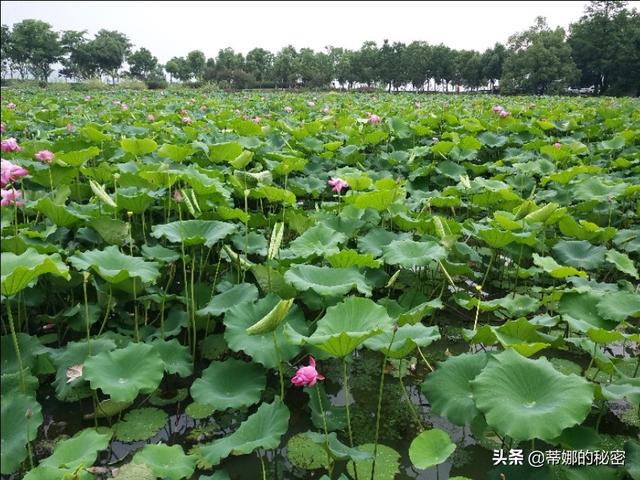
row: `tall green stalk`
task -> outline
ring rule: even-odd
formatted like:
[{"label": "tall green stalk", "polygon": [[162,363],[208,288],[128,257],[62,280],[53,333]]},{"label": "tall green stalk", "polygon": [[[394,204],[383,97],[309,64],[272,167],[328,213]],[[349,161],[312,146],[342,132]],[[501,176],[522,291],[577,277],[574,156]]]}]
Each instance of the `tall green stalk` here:
[{"label": "tall green stalk", "polygon": [[279,377],[280,383],[280,397],[284,402],[284,376],[282,367],[282,363],[281,356],[277,340],[276,332],[275,328],[272,332],[276,356],[278,364]]},{"label": "tall green stalk", "polygon": [[345,398],[346,413],[347,419],[348,434],[351,448],[353,446],[353,437],[351,423],[351,419],[349,401],[349,396],[348,373],[347,368],[346,357],[343,357],[342,361],[343,365],[343,382]]}]

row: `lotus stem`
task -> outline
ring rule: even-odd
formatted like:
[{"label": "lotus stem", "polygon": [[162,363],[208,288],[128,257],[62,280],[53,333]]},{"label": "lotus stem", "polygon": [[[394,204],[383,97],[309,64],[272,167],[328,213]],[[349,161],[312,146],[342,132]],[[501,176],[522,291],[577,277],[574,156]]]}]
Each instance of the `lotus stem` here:
[{"label": "lotus stem", "polygon": [[402,357],[399,361],[399,373],[398,378],[399,376],[399,381],[403,394],[412,413],[418,425],[420,431],[424,431],[424,427],[416,410],[408,394],[405,386],[403,381],[402,368],[402,364],[403,360]]},{"label": "lotus stem", "polygon": [[11,306],[9,301],[7,299],[7,311],[12,339],[16,353],[16,356],[20,373],[21,389],[23,393],[26,393],[26,388],[24,376],[23,365],[21,354],[14,323]]},{"label": "lotus stem", "polygon": [[88,354],[91,355],[90,330],[89,311],[88,304],[87,283],[90,276],[89,272],[84,271],[83,274],[83,284],[84,304],[85,316],[86,334],[88,350]]},{"label": "lotus stem", "polygon": [[[385,351],[382,362],[379,386],[377,407],[376,416],[376,424],[374,442],[373,460],[372,463],[371,480],[374,480],[375,476],[376,457],[377,455],[379,432],[381,411],[385,372],[385,367],[389,352],[391,349],[398,327],[394,325],[391,339],[387,348]],[[356,468],[354,463],[354,472]]]},{"label": "lotus stem", "polygon": [[280,352],[277,339],[275,328],[272,332],[275,350],[278,366],[280,385],[280,397],[284,402],[284,377]]},{"label": "lotus stem", "polygon": [[434,370],[434,369],[424,355],[419,346],[417,346],[417,349],[422,359],[430,370],[432,373]]},{"label": "lotus stem", "polygon": [[325,448],[327,452],[327,457],[329,461],[329,473],[331,477],[333,469],[333,464],[329,455],[330,449],[329,450],[328,431],[326,417],[319,389],[319,385],[316,385],[316,393],[318,400],[322,418],[325,436]]},{"label": "lotus stem", "polygon": [[266,470],[265,466],[264,461],[261,454],[258,452],[256,452],[261,464],[262,474],[262,479],[265,480],[266,480]]},{"label": "lotus stem", "polygon": [[197,343],[197,334],[196,325],[195,308],[196,304],[195,299],[194,279],[195,271],[195,250],[192,259],[191,265],[190,286],[190,300],[191,306],[190,311],[192,328],[193,332],[193,358],[195,359],[196,355]]},{"label": "lotus stem", "polygon": [[[350,411],[349,402],[349,396],[348,375],[346,357],[343,357],[343,382],[345,397],[345,401],[347,421],[348,433],[351,448],[353,446],[353,436],[352,432]],[[357,477],[357,470],[356,475]]]}]

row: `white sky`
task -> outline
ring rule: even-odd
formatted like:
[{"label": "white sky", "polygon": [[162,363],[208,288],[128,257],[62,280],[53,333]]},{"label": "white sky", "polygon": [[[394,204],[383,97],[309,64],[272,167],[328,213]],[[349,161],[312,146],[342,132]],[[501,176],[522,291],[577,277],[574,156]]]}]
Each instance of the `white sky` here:
[{"label": "white sky", "polygon": [[[194,2],[190,1],[130,2],[1,1],[2,23],[10,26],[26,18],[36,18],[50,23],[55,30],[88,30],[90,38],[100,29],[117,30],[127,35],[136,48],[145,46],[163,63],[173,56],[183,56],[191,50],[200,49],[209,57],[215,57],[219,49],[229,47],[245,54],[256,46],[275,52],[287,44],[321,50],[328,45],[357,49],[366,39],[381,43],[383,39],[408,43],[414,40],[424,40],[432,44],[443,43],[451,48],[483,50],[498,42],[506,42],[510,34],[527,29],[538,15],[546,16],[550,27],[566,27],[579,19],[587,2],[582,1],[440,2],[261,2]],[[630,7],[640,8],[640,1],[629,2]]]}]

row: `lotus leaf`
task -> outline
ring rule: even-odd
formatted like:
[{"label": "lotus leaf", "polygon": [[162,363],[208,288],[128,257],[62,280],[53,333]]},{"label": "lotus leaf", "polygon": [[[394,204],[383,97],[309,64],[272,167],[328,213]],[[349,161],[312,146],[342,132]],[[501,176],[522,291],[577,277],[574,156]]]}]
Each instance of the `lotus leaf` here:
[{"label": "lotus leaf", "polygon": [[115,425],[115,438],[122,441],[130,442],[149,439],[158,433],[166,424],[168,420],[168,415],[163,411],[157,408],[150,407],[133,410],[127,413],[122,420]]},{"label": "lotus leaf", "polygon": [[69,260],[74,267],[79,270],[87,270],[91,269],[97,273],[101,278],[110,283],[119,283],[131,279],[139,279],[143,283],[151,283],[160,275],[159,264],[155,262],[149,262],[139,257],[134,257],[124,254],[115,246],[110,246],[102,250],[94,250],[79,252],[69,258]]},{"label": "lotus leaf", "polygon": [[69,269],[63,262],[58,254],[47,255],[38,253],[35,249],[30,248],[20,255],[8,252],[4,252],[0,257],[1,273],[1,294],[7,296],[11,296],[21,291],[40,276],[47,273],[69,279]]},{"label": "lotus leaf", "polygon": [[452,442],[447,433],[439,429],[435,428],[423,432],[416,437],[412,442],[409,448],[409,456],[413,465],[417,468],[422,469],[426,469],[441,464],[453,453],[457,446]]},{"label": "lotus leaf", "polygon": [[87,468],[91,466],[95,463],[99,451],[106,449],[109,444],[111,437],[111,433],[100,433],[94,429],[88,428],[82,430],[71,438],[58,443],[55,448],[53,454],[40,462],[40,466],[59,468],[63,468],[72,471],[81,466]]},{"label": "lotus leaf", "polygon": [[132,461],[133,463],[147,465],[157,477],[170,480],[179,480],[191,477],[195,469],[196,459],[193,455],[186,455],[180,445],[174,445],[170,446],[163,444],[147,445],[135,454]]},{"label": "lotus leaf", "polygon": [[389,245],[382,247],[383,258],[387,264],[394,265],[398,265],[406,268],[410,268],[416,266],[426,266],[436,261],[444,259],[446,255],[444,248],[435,242],[418,242],[411,240],[394,240]]},{"label": "lotus leaf", "polygon": [[314,265],[304,265],[296,265],[290,268],[284,275],[284,279],[299,291],[312,290],[322,296],[338,296],[347,294],[354,288],[364,295],[371,296],[371,288],[366,279],[356,268],[340,268],[318,267]]},{"label": "lotus leaf", "polygon": [[184,220],[161,225],[156,225],[152,227],[151,235],[156,238],[165,238],[171,242],[176,243],[184,243],[185,246],[200,245],[211,247],[220,240],[235,232],[237,226],[229,223],[212,220]]},{"label": "lotus leaf", "polygon": [[[365,341],[364,345],[371,350],[380,351],[389,357],[395,359],[400,359],[405,357],[411,353],[416,347],[424,347],[429,345],[440,338],[440,334],[437,326],[433,327],[427,327],[419,323],[414,325],[404,325],[398,328],[394,336],[392,331],[386,331]],[[391,341],[393,336],[393,343]]]}]

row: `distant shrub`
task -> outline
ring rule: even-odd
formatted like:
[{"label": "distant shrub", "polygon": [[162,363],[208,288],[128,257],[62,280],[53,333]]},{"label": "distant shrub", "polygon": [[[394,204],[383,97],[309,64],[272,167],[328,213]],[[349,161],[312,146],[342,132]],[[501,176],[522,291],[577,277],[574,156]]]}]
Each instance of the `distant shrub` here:
[{"label": "distant shrub", "polygon": [[163,89],[167,88],[168,84],[167,80],[161,75],[151,74],[146,80],[146,84],[147,88],[152,90]]},{"label": "distant shrub", "polygon": [[147,90],[147,85],[143,81],[135,79],[127,79],[119,82],[118,87],[122,89],[133,90]]},{"label": "distant shrub", "polygon": [[48,88],[49,90],[57,92],[70,91],[72,88],[71,84],[64,82],[53,82],[48,84]]}]

